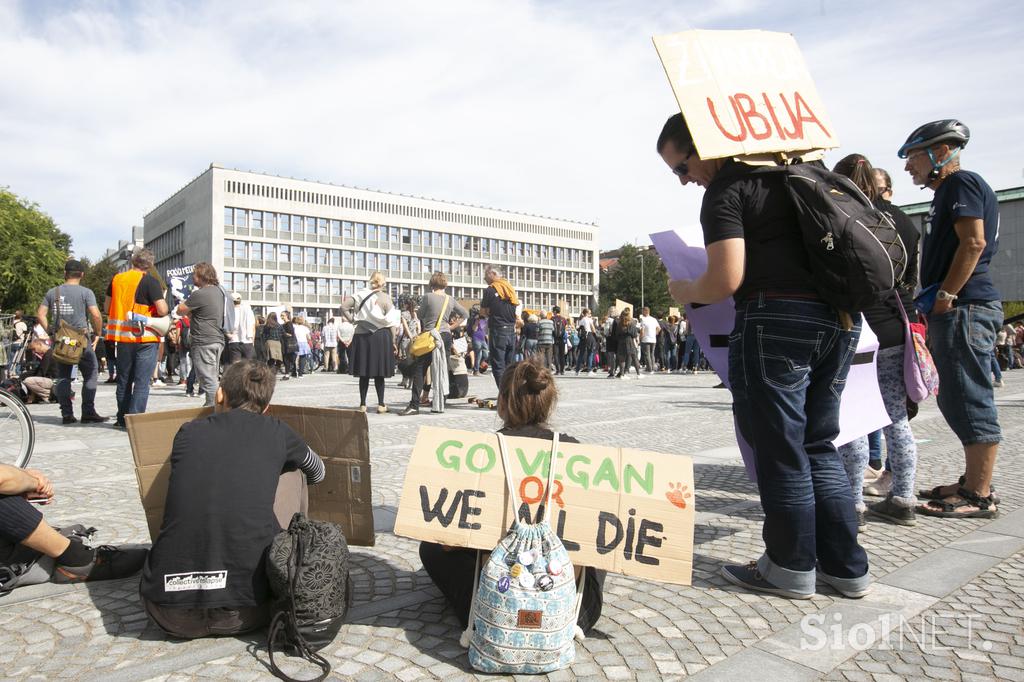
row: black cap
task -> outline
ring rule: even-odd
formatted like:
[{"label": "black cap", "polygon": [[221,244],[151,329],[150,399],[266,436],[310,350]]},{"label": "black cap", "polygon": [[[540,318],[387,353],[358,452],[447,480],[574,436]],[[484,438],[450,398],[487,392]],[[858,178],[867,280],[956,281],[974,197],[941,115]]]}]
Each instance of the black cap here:
[{"label": "black cap", "polygon": [[65,262],[64,271],[66,273],[85,273],[85,268],[81,261],[73,259],[70,259]]}]

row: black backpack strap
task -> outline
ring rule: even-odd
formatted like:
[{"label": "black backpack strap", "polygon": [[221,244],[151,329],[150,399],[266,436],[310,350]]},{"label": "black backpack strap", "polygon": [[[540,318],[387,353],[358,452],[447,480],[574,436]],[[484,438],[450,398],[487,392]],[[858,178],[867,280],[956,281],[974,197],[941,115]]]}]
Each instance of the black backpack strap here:
[{"label": "black backpack strap", "polygon": [[[324,657],[310,648],[299,630],[294,601],[295,588],[299,571],[303,561],[304,550],[301,533],[296,533],[288,565],[288,595],[286,608],[276,613],[269,627],[267,648],[269,656],[269,667],[275,676],[288,682],[322,682],[331,671],[331,665]],[[298,655],[317,666],[321,671],[319,676],[305,680],[297,680],[282,672],[274,660],[275,644],[282,630],[293,639]]]}]

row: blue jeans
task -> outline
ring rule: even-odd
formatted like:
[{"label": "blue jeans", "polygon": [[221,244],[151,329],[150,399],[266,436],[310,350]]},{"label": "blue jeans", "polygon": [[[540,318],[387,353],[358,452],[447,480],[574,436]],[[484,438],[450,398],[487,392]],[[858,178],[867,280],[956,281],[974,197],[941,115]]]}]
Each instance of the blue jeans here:
[{"label": "blue jeans", "polygon": [[857,541],[857,520],[850,485],[842,462],[833,443],[839,432],[839,402],[860,333],[860,319],[851,331],[844,331],[833,308],[817,301],[767,299],[759,297],[738,303],[735,326],[729,341],[729,373],[737,422],[754,453],[758,486],[765,517],[762,535],[766,549],[757,564],[763,576],[777,587],[813,594],[817,569],[840,581],[849,589],[864,589],[870,580],[866,553]]},{"label": "blue jeans", "polygon": [[882,438],[883,434],[881,429],[867,435],[869,452],[869,464],[874,468],[879,470],[882,466]]},{"label": "blue jeans", "polygon": [[499,389],[502,376],[506,368],[514,364],[515,354],[515,330],[513,325],[491,325],[488,330],[488,340],[490,364],[495,382]]},{"label": "blue jeans", "polygon": [[488,348],[486,340],[473,338],[472,342],[474,354],[474,363],[473,372],[479,372],[481,363],[483,360],[485,355],[488,351]]},{"label": "blue jeans", "polygon": [[581,340],[577,353],[576,366],[577,374],[585,368],[588,372],[592,370],[594,365],[593,358],[594,354],[593,347],[593,334],[587,334],[585,338]]},{"label": "blue jeans", "polygon": [[992,373],[995,381],[1000,382],[1002,381],[1002,373],[1001,369],[999,365],[997,353],[993,352],[991,361]]},{"label": "blue jeans", "polygon": [[116,396],[118,407],[116,422],[123,425],[125,414],[145,413],[147,406],[151,380],[157,361],[159,343],[118,343],[116,356],[117,372]]},{"label": "blue jeans", "polygon": [[687,336],[684,343],[684,347],[680,364],[680,369],[687,369],[692,361],[695,368],[699,365],[700,350],[696,335],[691,334]]},{"label": "blue jeans", "polygon": [[[85,347],[78,366],[83,381],[82,396],[82,416],[96,415],[95,402],[95,397],[97,389],[98,367],[98,361],[91,344]],[[73,416],[73,408],[71,400],[71,382],[72,372],[75,366],[71,365],[58,364],[58,376],[54,383],[54,393],[60,405],[62,416]]]},{"label": "blue jeans", "polygon": [[938,372],[940,385],[937,404],[947,423],[964,445],[1001,442],[1001,432],[994,400],[992,380],[992,360],[996,337],[1003,318],[1001,302],[957,305],[947,313],[929,315],[928,343]]}]

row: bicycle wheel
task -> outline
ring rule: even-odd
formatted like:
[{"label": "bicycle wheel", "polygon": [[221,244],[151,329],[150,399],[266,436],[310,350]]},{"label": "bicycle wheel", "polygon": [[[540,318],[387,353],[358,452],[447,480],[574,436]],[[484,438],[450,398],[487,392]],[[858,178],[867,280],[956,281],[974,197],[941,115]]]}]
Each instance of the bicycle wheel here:
[{"label": "bicycle wheel", "polygon": [[0,388],[0,462],[20,467],[26,467],[33,453],[35,433],[31,415],[25,405],[15,396]]}]

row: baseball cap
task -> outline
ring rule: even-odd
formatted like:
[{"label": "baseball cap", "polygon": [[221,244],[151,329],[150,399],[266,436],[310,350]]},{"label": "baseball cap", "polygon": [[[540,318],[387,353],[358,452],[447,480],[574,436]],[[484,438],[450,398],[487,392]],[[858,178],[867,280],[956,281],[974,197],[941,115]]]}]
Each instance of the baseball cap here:
[{"label": "baseball cap", "polygon": [[234,302],[240,302],[242,299],[241,295],[237,292],[231,292],[231,297]]},{"label": "baseball cap", "polygon": [[66,273],[71,273],[73,272],[84,273],[85,269],[81,261],[73,259],[70,259],[65,262],[64,271]]}]

